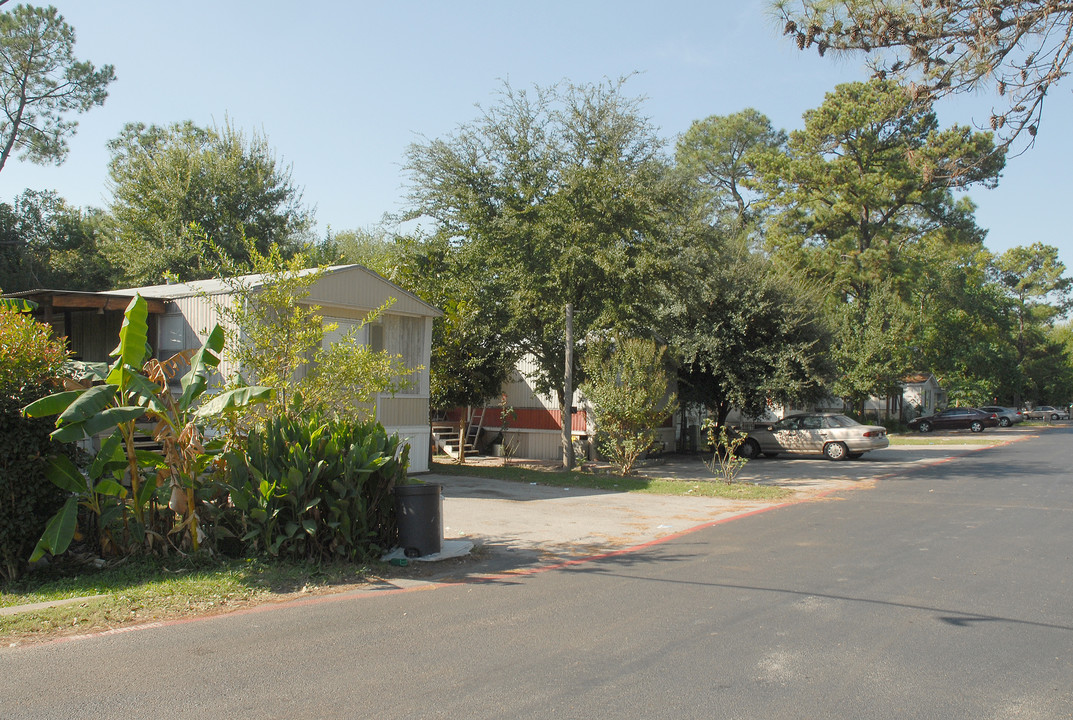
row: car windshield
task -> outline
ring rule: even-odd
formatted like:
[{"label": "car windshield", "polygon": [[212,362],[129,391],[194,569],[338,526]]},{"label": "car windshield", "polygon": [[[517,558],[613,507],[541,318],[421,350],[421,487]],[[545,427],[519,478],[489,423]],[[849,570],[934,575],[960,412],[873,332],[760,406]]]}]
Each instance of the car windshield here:
[{"label": "car windshield", "polygon": [[826,418],[829,427],[850,427],[859,425],[861,424],[846,415],[831,415]]}]

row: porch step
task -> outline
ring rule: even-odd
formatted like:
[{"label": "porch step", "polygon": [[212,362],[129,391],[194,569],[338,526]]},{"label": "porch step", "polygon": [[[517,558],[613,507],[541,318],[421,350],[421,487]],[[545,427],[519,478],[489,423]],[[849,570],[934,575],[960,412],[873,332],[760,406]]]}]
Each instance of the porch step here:
[{"label": "porch step", "polygon": [[459,458],[459,446],[466,457],[480,455],[473,442],[465,442],[461,439],[457,425],[433,424],[432,429],[433,436],[437,450],[442,452],[455,459]]}]

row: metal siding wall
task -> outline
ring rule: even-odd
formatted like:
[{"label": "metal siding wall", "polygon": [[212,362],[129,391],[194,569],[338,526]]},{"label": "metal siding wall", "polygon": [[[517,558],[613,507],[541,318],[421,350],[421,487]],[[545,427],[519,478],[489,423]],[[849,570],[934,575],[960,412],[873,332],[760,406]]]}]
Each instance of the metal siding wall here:
[{"label": "metal siding wall", "polygon": [[409,443],[409,473],[423,473],[429,471],[429,450],[431,439],[431,434],[428,426],[420,427],[391,427],[384,425],[389,434],[396,433],[405,441]]},{"label": "metal siding wall", "polygon": [[385,396],[380,399],[378,416],[383,425],[402,426],[429,426],[429,407],[427,398],[420,398],[399,396],[393,397]]},{"label": "metal siding wall", "polygon": [[[400,355],[405,366],[410,369],[421,366],[424,355],[423,345],[425,325],[422,318],[418,318],[394,315],[386,315],[383,319],[385,351],[393,355]],[[427,386],[423,386],[421,373],[416,373],[410,378],[415,382],[412,386],[402,391],[400,395],[416,396],[428,394]]]},{"label": "metal siding wall", "polygon": [[519,440],[519,448],[516,456],[530,459],[545,460],[556,460],[562,458],[562,443],[560,433],[553,431],[530,431],[515,433],[508,432],[508,435],[516,435]]},{"label": "metal siding wall", "polygon": [[393,313],[426,316],[431,312],[427,306],[390,282],[370,271],[357,267],[331,273],[323,277],[311,290],[309,298],[311,302],[325,306],[340,305],[346,307],[356,307],[371,310],[379,307],[390,297],[395,299],[390,309]]},{"label": "metal siding wall", "polygon": [[[226,305],[232,302],[232,296],[228,293],[205,298],[197,296],[179,298],[169,303],[168,314],[174,310],[182,314],[186,321],[186,349],[192,349],[200,347],[216,324],[225,325],[214,304]],[[217,369],[216,377],[210,380],[210,384],[228,377],[237,371],[235,364],[225,359]]]},{"label": "metal siding wall", "polygon": [[[560,409],[557,397],[554,393],[550,395],[542,395],[537,393],[531,378],[537,376],[537,364],[532,356],[526,355],[516,365],[511,377],[504,386],[504,391],[507,395],[508,403],[516,408],[543,408],[556,411]],[[573,405],[580,409],[583,404],[580,393],[575,387]]]}]

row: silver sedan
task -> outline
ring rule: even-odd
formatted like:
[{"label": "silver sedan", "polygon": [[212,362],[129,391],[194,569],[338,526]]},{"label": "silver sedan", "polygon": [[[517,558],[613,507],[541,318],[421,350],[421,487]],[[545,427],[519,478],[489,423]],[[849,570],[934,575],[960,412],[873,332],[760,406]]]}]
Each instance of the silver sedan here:
[{"label": "silver sedan", "polygon": [[848,458],[857,458],[867,451],[885,448],[890,445],[886,429],[880,426],[863,425],[845,415],[832,413],[819,413],[789,416],[771,425],[760,426],[748,432],[737,452],[740,457],[754,458],[761,454],[772,457],[781,453],[822,454],[830,460],[842,460]]}]

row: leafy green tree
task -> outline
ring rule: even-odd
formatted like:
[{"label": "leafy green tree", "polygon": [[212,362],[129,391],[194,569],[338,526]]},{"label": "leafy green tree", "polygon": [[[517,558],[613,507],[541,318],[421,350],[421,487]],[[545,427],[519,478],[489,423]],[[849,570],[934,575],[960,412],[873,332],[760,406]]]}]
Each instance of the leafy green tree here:
[{"label": "leafy green tree", "polygon": [[1063,406],[1073,401],[1073,356],[1051,329],[1047,328],[1033,344],[1029,346],[1020,366],[1025,377],[1024,394],[1034,404],[1048,404]]},{"label": "leafy green tree", "polygon": [[359,264],[376,272],[390,281],[398,283],[404,274],[404,265],[407,260],[409,244],[405,238],[398,237],[382,228],[348,230],[333,233],[329,230],[327,237],[318,247],[319,254],[327,263]]},{"label": "leafy green tree", "polygon": [[[411,145],[406,166],[411,175],[413,215],[432,218],[441,239],[473,249],[465,254],[473,269],[500,281],[509,319],[505,332],[517,340],[517,350],[533,355],[538,367],[537,388],[559,396],[568,428],[571,388],[565,387],[577,366],[564,360],[574,349],[566,343],[568,308],[573,309],[574,337],[584,337],[595,329],[644,327],[656,304],[649,290],[668,252],[661,252],[668,234],[668,209],[674,206],[675,191],[657,135],[640,112],[640,101],[623,96],[622,82],[597,85],[565,85],[535,89],[532,94],[505,86],[497,103],[473,124],[461,126],[450,138]],[[564,439],[564,464],[572,465],[572,445]]]},{"label": "leafy green tree", "polygon": [[748,415],[759,416],[770,402],[785,404],[820,399],[833,372],[829,359],[830,333],[822,313],[822,295],[805,281],[779,274],[769,260],[734,244],[718,253],[696,245],[688,256],[680,277],[685,281],[679,291],[683,300],[668,304],[664,325],[679,361],[679,395],[683,403],[703,406],[713,415],[717,425],[724,425],[730,410],[736,407]]},{"label": "leafy green tree", "polygon": [[[934,113],[927,104],[914,103],[900,88],[888,80],[837,86],[820,108],[804,113],[805,129],[791,133],[785,151],[769,151],[756,156],[756,187],[766,194],[764,202],[773,212],[767,224],[767,244],[778,264],[792,272],[800,272],[830,286],[828,308],[838,332],[840,391],[856,404],[867,396],[889,392],[892,380],[912,369],[912,355],[894,349],[907,345],[908,319],[905,308],[894,307],[908,299],[915,271],[913,249],[923,236],[951,227],[970,235],[975,228],[969,207],[954,201],[952,192],[977,184],[992,185],[1003,164],[1002,153],[996,151],[989,133],[975,133],[963,126],[940,130]],[[885,360],[882,370],[871,366],[877,358]]]},{"label": "leafy green tree", "polygon": [[674,393],[669,392],[671,377],[665,348],[648,339],[620,337],[596,344],[584,359],[587,380],[580,388],[584,396],[592,403],[597,427],[596,441],[599,447],[624,474],[631,474],[636,464],[656,439],[655,431],[676,409],[677,401]]},{"label": "leafy green tree", "polygon": [[1052,338],[1052,329],[1056,320],[1064,316],[1073,303],[1073,281],[1065,276],[1066,267],[1059,261],[1057,248],[1040,243],[1026,247],[1020,246],[1009,249],[992,261],[992,276],[1009,300],[1013,326],[1012,343],[1016,351],[1016,363],[1025,384],[1024,395],[1037,401],[1064,402],[1069,392],[1061,387],[1062,374],[1060,358],[1067,362],[1070,357],[1060,350],[1061,346]]},{"label": "leafy green tree", "polygon": [[831,357],[839,371],[831,387],[835,394],[850,401],[850,409],[858,413],[863,412],[863,402],[871,395],[885,397],[899,392],[899,382],[915,365],[909,342],[912,331],[912,319],[896,292],[888,285],[880,285],[872,289],[867,302],[840,304],[832,307],[836,340],[832,347]]},{"label": "leafy green tree", "polygon": [[111,286],[112,270],[96,245],[102,219],[99,211],[89,210],[83,211],[71,207],[53,192],[26,190],[11,203],[0,203],[0,284],[10,292],[41,288],[95,291],[107,289]]},{"label": "leafy green tree", "polygon": [[74,54],[75,32],[53,6],[42,8],[21,4],[0,15],[0,82],[3,116],[0,120],[0,171],[16,150],[20,157],[38,164],[63,163],[69,151],[67,141],[75,132],[78,123],[69,115],[85,112],[104,103],[107,96],[107,87],[115,78],[113,67],[107,64],[97,69],[89,61],[79,61]]},{"label": "leafy green tree", "polygon": [[731,225],[744,223],[750,220],[751,194],[745,183],[754,175],[748,156],[762,149],[779,148],[786,142],[785,132],[773,129],[768,117],[750,108],[735,114],[726,116],[712,116],[695,122],[678,140],[675,153],[675,163],[700,189],[705,203],[710,207],[714,218],[726,220],[727,214],[732,217]]},{"label": "leafy green tree", "polygon": [[218,270],[204,239],[209,238],[218,250],[239,265],[250,263],[248,237],[262,254],[275,243],[288,258],[307,242],[313,213],[302,205],[302,193],[293,182],[290,168],[281,164],[263,136],[255,134],[249,138],[229,124],[221,128],[203,129],[188,121],[164,127],[129,123],[109,145],[112,156],[109,169],[113,190],[110,212],[114,228],[113,237],[101,246],[107,257],[122,270],[124,282],[137,285],[161,283],[168,279],[187,280],[209,278]]},{"label": "leafy green tree", "polygon": [[1028,247],[1020,246],[1012,248],[993,260],[994,278],[1013,300],[1017,323],[1017,345],[1020,353],[1024,353],[1026,346],[1026,336],[1031,325],[1049,325],[1073,305],[1073,280],[1064,276],[1066,268],[1058,258],[1058,248],[1040,243],[1036,243]]},{"label": "leafy green tree", "polygon": [[403,255],[395,281],[443,311],[443,315],[434,320],[430,375],[430,406],[435,409],[484,404],[501,393],[503,384],[509,379],[518,358],[517,344],[509,329],[511,321],[506,300],[509,295],[509,287],[502,278],[486,274],[481,256],[473,246],[453,243],[441,237],[399,239],[397,246]]},{"label": "leafy green tree", "polygon": [[[269,416],[299,413],[304,406],[330,414],[364,419],[374,416],[374,401],[377,393],[398,391],[408,384],[407,377],[419,368],[405,368],[400,356],[373,350],[349,334],[330,344],[324,342],[326,334],[337,328],[332,324],[326,324],[318,306],[308,303],[309,290],[324,275],[324,268],[306,269],[306,256],[299,254],[284,260],[279,247],[273,246],[265,256],[252,247],[249,252],[256,275],[227,278],[234,296],[218,308],[227,328],[226,356],[240,368],[241,376],[228,379],[232,385],[240,387],[251,381],[276,391],[264,407]],[[252,412],[236,418],[242,430],[260,421]],[[372,312],[364,321],[374,320],[387,306]]]},{"label": "leafy green tree", "polygon": [[896,77],[907,84],[907,91],[914,100],[930,100],[952,93],[974,93],[991,86],[1006,106],[991,112],[991,128],[1004,133],[1003,148],[1024,131],[1034,138],[1048,91],[1068,74],[1067,66],[1073,51],[1073,5],[1059,0],[917,0],[906,2],[863,0],[776,0],[772,4],[784,23],[784,33],[794,37],[799,48],[815,47],[821,56],[831,49],[837,52],[856,51],[867,53],[876,78]]},{"label": "leafy green tree", "polygon": [[1023,396],[1022,379],[1018,363],[1010,303],[1004,292],[988,275],[992,255],[982,245],[982,237],[962,238],[947,229],[924,237],[913,249],[913,257],[909,265],[914,268],[908,307],[913,316],[912,344],[916,368],[930,371],[946,391],[951,404],[971,405],[990,404],[1019,405]]}]

